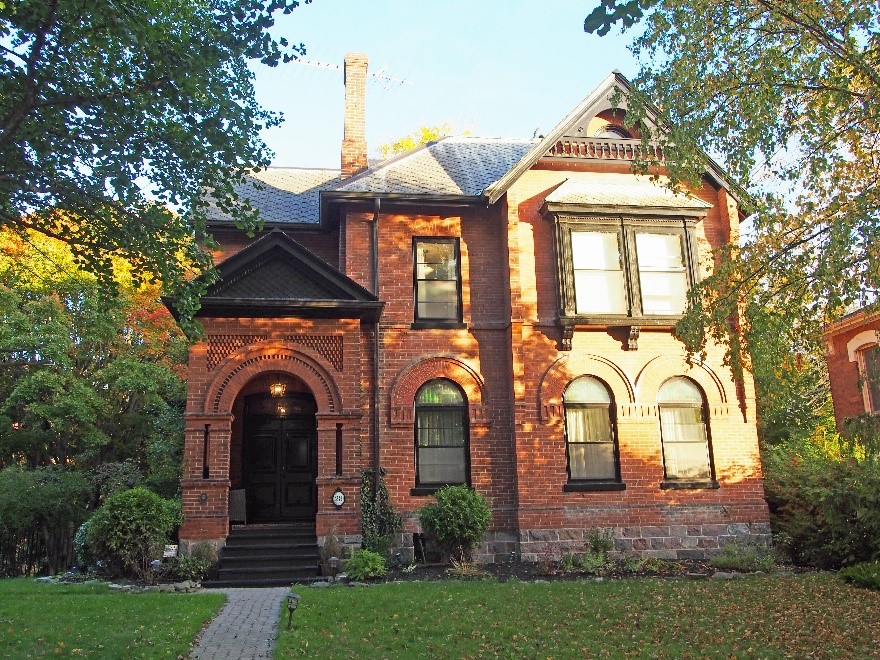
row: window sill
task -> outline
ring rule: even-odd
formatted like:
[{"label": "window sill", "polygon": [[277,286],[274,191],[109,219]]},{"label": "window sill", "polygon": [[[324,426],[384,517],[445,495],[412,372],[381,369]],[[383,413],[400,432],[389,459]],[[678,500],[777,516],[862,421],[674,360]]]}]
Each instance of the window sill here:
[{"label": "window sill", "polygon": [[661,490],[692,489],[720,489],[720,484],[714,479],[709,480],[665,480],[660,483]]},{"label": "window sill", "polygon": [[621,482],[605,482],[601,481],[591,482],[584,481],[582,482],[572,482],[564,484],[562,488],[563,492],[585,492],[622,491],[626,489],[626,484]]},{"label": "window sill", "polygon": [[441,321],[418,321],[411,324],[410,328],[415,330],[426,329],[467,329],[467,324],[459,321]]}]

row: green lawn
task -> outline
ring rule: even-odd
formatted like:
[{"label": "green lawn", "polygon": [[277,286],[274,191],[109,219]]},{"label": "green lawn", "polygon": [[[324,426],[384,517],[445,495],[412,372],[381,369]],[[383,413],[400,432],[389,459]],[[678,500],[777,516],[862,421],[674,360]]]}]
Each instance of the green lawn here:
[{"label": "green lawn", "polygon": [[216,593],[174,594],[147,593],[130,594],[111,591],[102,585],[57,585],[37,583],[30,579],[0,579],[0,658],[25,658],[51,656],[81,656],[105,659],[118,658],[168,658],[187,657],[190,646],[203,625],[213,617],[225,601],[225,595]]},{"label": "green lawn", "polygon": [[484,582],[406,583],[354,588],[313,589],[296,587],[302,597],[291,632],[287,630],[287,614],[283,607],[276,658],[307,657],[330,658],[473,658],[492,657],[515,658],[645,657],[656,658],[772,658],[795,657],[860,659],[880,656],[880,593],[847,586],[830,574],[746,577],[732,581],[640,579],[601,582],[511,583]]}]

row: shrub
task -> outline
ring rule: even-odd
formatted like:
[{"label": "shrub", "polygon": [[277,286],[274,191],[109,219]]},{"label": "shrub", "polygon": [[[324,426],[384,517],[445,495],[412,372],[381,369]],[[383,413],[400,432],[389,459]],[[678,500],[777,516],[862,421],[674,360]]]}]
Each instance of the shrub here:
[{"label": "shrub", "polygon": [[875,561],[856,564],[848,567],[841,570],[839,574],[844,581],[859,586],[880,591],[880,561]]},{"label": "shrub", "polygon": [[212,567],[212,563],[210,559],[194,555],[179,555],[175,561],[175,573],[180,579],[200,582],[205,579]]},{"label": "shrub", "polygon": [[775,567],[775,561],[772,551],[766,548],[760,548],[753,545],[743,545],[739,543],[730,543],[724,546],[721,553],[711,558],[710,565],[716,569],[725,570],[732,570],[742,572],[754,572],[758,571],[769,572]]},{"label": "shrub", "polygon": [[126,575],[133,575],[144,580],[149,574],[150,560],[161,556],[163,547],[179,520],[179,504],[174,501],[164,500],[154,493],[144,488],[135,488],[111,496],[101,508],[97,510],[90,520],[87,535],[87,543],[95,557],[105,561],[111,570]]},{"label": "shrub", "polygon": [[615,548],[613,533],[611,529],[592,528],[588,531],[587,540],[587,547],[594,552],[607,554]]},{"label": "shrub", "polygon": [[772,448],[764,457],[766,474],[765,485],[775,531],[785,542],[776,545],[788,553],[793,563],[831,568],[880,558],[880,462],[875,458],[860,458],[860,453],[853,454],[850,444],[837,438],[817,438],[800,443]]},{"label": "shrub", "polygon": [[[25,470],[17,467],[6,468],[0,471],[0,546],[9,557],[4,557],[2,571],[10,576],[48,568],[50,573],[56,573],[74,563],[74,536],[78,526],[86,519],[90,488],[88,482],[81,473],[53,466]],[[38,555],[25,557],[18,551],[27,544],[25,539],[39,539]]]},{"label": "shrub", "polygon": [[465,486],[446,486],[435,493],[435,502],[422,507],[418,512],[419,521],[426,532],[440,547],[442,552],[448,557],[466,561],[470,559],[471,551],[482,538],[488,528],[491,518],[491,509],[485,498],[475,491]]},{"label": "shrub", "polygon": [[384,478],[384,471],[380,471],[380,475],[377,492],[374,482],[374,472],[371,468],[363,471],[360,491],[361,499],[361,508],[363,548],[377,553],[385,557],[389,554],[392,536],[402,528],[402,520],[391,505]]},{"label": "shrub", "polygon": [[345,548],[336,533],[335,527],[326,538],[324,543],[321,547],[319,551],[321,570],[321,575],[331,575],[333,570],[330,561],[331,556],[343,560]]},{"label": "shrub", "polygon": [[350,559],[345,562],[345,569],[348,576],[352,579],[360,581],[368,579],[384,577],[387,572],[387,565],[384,557],[378,553],[368,550],[356,550]]}]

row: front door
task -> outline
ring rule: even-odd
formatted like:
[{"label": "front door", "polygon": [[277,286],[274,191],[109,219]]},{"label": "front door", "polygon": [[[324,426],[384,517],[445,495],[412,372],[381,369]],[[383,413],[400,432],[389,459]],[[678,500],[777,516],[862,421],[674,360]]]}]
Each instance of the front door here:
[{"label": "front door", "polygon": [[312,397],[296,396],[273,398],[258,395],[247,399],[246,405],[243,466],[249,521],[258,522],[305,520],[313,521],[316,511],[317,438],[314,401]]}]

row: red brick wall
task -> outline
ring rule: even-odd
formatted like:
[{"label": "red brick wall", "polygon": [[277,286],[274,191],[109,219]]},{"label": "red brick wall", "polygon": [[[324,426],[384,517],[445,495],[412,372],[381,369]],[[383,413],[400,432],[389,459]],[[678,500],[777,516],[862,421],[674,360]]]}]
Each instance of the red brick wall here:
[{"label": "red brick wall", "polygon": [[[553,222],[537,212],[547,194],[580,167],[569,167],[557,172],[548,166],[531,170],[508,192],[508,231],[519,252],[511,255],[512,307],[521,310],[522,324],[514,324],[512,343],[518,377],[515,407],[516,450],[519,491],[518,527],[521,553],[527,557],[582,549],[587,528],[599,527],[613,529],[620,549],[644,551],[661,556],[697,555],[732,536],[751,535],[766,541],[768,517],[763,491],[755,423],[753,386],[749,378],[739,395],[730,371],[723,364],[723,351],[711,346],[706,362],[698,368],[688,367],[682,345],[666,330],[643,328],[637,351],[627,351],[626,337],[618,331],[601,329],[575,331],[571,353],[557,350],[560,331],[556,325],[556,269]],[[565,385],[579,375],[597,375],[612,389],[616,407],[622,480],[627,486],[623,492],[563,492],[567,477],[561,397]],[[716,489],[662,490],[663,472],[656,395],[660,383],[675,375],[688,375],[702,387],[709,404],[709,422],[716,475],[721,487]],[[696,231],[704,269],[711,267],[710,250],[729,238],[737,220],[735,210],[708,185],[696,194],[715,205]],[[605,165],[601,171],[624,171],[621,165]],[[546,387],[547,380],[556,381],[555,387]]]},{"label": "red brick wall", "polygon": [[[363,440],[369,436],[368,402],[364,367],[372,346],[369,330],[357,320],[243,319],[202,319],[207,339],[190,348],[183,487],[184,524],[179,535],[188,541],[211,540],[222,542],[228,532],[228,490],[241,482],[241,399],[273,379],[266,374],[283,375],[296,389],[313,393],[318,409],[318,533],[325,535],[334,527],[342,534],[358,534],[357,494],[361,470],[370,465],[369,443]],[[343,475],[336,475],[336,424],[343,425]],[[203,479],[204,425],[209,424],[209,479]],[[338,486],[346,493],[347,505],[338,512],[329,499]]]},{"label": "red brick wall", "polygon": [[[413,493],[415,470],[413,395],[425,381],[442,376],[458,383],[469,399],[471,485],[493,501],[493,525],[479,556],[490,560],[516,550],[526,558],[581,549],[591,528],[613,529],[619,550],[666,556],[697,556],[736,536],[766,541],[768,530],[756,434],[753,385],[749,376],[737,387],[718,347],[710,347],[704,364],[687,365],[682,346],[667,329],[643,329],[638,350],[628,350],[620,330],[578,329],[571,351],[559,351],[554,223],[538,213],[547,193],[582,170],[629,173],[627,164],[542,163],[525,175],[494,208],[456,211],[383,205],[379,218],[379,298],[386,303],[380,325],[379,398],[380,458],[393,504],[404,516],[406,535],[418,529],[414,512],[431,498]],[[200,503],[201,430],[209,417],[220,427],[211,448],[226,488],[239,480],[240,428],[231,419],[237,397],[267,369],[284,369],[314,393],[319,407],[319,537],[334,532],[347,537],[358,534],[357,489],[359,471],[371,465],[372,327],[348,321],[300,321],[289,319],[231,319],[205,321],[208,341],[194,346],[191,353],[184,491],[189,538],[208,538],[225,524],[224,483]],[[561,398],[566,383],[584,373],[602,378],[613,392],[618,423],[622,479],[627,489],[613,492],[568,492]],[[664,490],[656,394],[661,382],[674,375],[690,376],[705,392],[718,488]],[[413,329],[414,313],[412,237],[459,237],[464,328]],[[310,234],[309,247],[325,257],[334,253],[343,273],[372,290],[375,267],[371,264],[372,210],[362,206],[343,215],[338,235]],[[696,231],[703,273],[712,267],[711,249],[736,236],[738,215],[734,201],[724,192],[706,184],[695,194],[714,205]],[[295,338],[341,336],[346,364],[340,370],[322,345]],[[344,427],[345,476],[333,476],[336,423]],[[345,490],[348,503],[339,512],[328,501],[337,485]],[[273,351],[291,360],[272,359]]]},{"label": "red brick wall", "polygon": [[[320,231],[308,229],[292,229],[285,232],[288,236],[335,268],[339,268],[339,240],[338,229],[327,229]],[[261,233],[252,238],[248,237],[245,232],[232,228],[212,229],[212,234],[219,245],[218,249],[212,252],[216,264],[234,255],[264,235],[266,233]]]},{"label": "red brick wall", "polygon": [[827,350],[826,357],[828,366],[831,391],[838,428],[842,428],[844,420],[867,412],[863,386],[856,353],[860,347],[877,343],[877,332],[880,328],[880,314],[867,315],[862,312],[857,312],[826,329],[825,337]]}]

